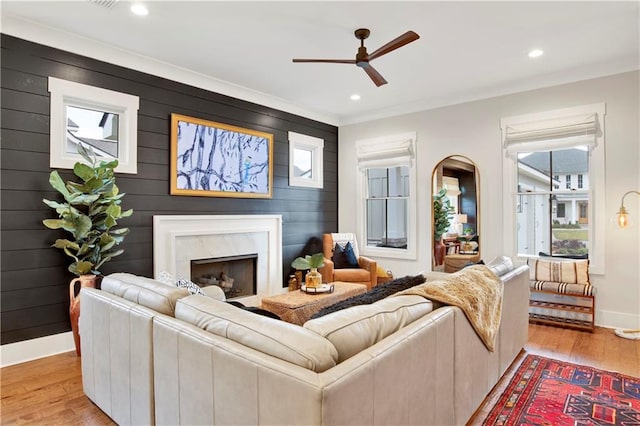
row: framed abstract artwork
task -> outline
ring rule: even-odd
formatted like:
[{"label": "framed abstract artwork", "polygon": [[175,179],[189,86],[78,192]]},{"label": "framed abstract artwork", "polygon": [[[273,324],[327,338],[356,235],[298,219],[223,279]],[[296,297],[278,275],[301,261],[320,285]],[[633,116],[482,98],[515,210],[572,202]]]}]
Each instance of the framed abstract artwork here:
[{"label": "framed abstract artwork", "polygon": [[249,198],[272,198],[273,163],[273,135],[262,132],[177,114],[171,114],[171,195]]}]

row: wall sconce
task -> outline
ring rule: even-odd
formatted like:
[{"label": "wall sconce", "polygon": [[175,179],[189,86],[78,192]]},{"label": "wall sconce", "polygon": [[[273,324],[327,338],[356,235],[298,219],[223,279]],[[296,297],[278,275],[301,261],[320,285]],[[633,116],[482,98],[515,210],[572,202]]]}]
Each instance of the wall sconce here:
[{"label": "wall sconce", "polygon": [[[624,200],[627,195],[634,193],[640,196],[640,191],[631,190],[625,193],[622,198],[621,205],[618,211],[614,217],[617,225],[622,229],[629,228],[632,224],[628,212],[624,206]],[[629,330],[617,329],[616,328],[615,333],[618,337],[634,340],[640,340],[640,329]]]},{"label": "wall sconce", "polygon": [[628,212],[624,206],[624,200],[627,195],[634,193],[640,195],[640,191],[631,190],[625,193],[622,198],[621,205],[618,212],[617,212],[615,217],[615,221],[619,227],[623,229],[630,227],[631,223]]}]

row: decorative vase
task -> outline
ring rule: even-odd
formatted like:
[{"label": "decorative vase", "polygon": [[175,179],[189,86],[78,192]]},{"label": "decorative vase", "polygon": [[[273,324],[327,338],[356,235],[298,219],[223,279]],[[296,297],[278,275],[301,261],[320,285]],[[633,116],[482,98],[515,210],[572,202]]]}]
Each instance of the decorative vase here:
[{"label": "decorative vase", "polygon": [[446,246],[443,242],[441,238],[434,241],[434,251],[435,265],[438,266],[443,264],[444,262],[444,258],[446,254]]},{"label": "decorative vase", "polygon": [[303,271],[299,270],[296,270],[295,274],[296,284],[296,289],[300,289],[302,285]]},{"label": "decorative vase", "polygon": [[297,281],[295,275],[290,275],[290,277],[288,281],[288,289],[289,291],[293,291],[297,290]]},{"label": "decorative vase", "polygon": [[319,287],[322,283],[322,276],[317,270],[317,268],[311,268],[310,272],[306,274],[306,286],[309,288],[315,288]]},{"label": "decorative vase", "polygon": [[88,274],[86,275],[82,275],[72,280],[69,287],[70,301],[69,312],[75,347],[77,356],[81,356],[80,337],[78,329],[78,322],[80,314],[80,298],[79,296],[81,288],[85,287],[94,288],[98,288],[101,280],[101,276]]}]

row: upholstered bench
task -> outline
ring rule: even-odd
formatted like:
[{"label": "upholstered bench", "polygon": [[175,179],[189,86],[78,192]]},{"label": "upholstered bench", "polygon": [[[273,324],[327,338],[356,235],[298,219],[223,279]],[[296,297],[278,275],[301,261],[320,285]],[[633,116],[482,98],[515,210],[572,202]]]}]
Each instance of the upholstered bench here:
[{"label": "upholstered bench", "polygon": [[530,271],[530,288],[529,321],[533,323],[539,323],[574,328],[594,332],[595,303],[594,288],[590,283],[589,276],[589,260],[551,259],[538,258],[528,260]]}]

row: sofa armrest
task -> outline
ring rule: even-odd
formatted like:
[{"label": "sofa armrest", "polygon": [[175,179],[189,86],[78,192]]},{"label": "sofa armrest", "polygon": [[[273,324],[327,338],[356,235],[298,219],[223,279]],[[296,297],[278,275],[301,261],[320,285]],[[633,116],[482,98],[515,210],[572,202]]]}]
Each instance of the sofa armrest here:
[{"label": "sofa armrest", "polygon": [[373,288],[373,287],[377,286],[377,262],[363,256],[358,257],[358,261],[360,268],[367,270],[370,274],[370,284],[369,289]]}]

